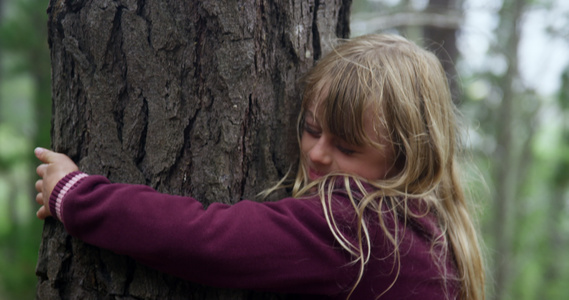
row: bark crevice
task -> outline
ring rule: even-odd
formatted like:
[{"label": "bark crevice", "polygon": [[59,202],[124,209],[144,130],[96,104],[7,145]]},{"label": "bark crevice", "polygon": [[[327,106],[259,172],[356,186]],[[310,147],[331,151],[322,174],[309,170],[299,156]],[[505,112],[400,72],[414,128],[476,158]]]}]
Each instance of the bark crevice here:
[{"label": "bark crevice", "polygon": [[321,53],[321,42],[318,21],[320,5],[320,0],[314,0],[313,16],[312,25],[312,36],[313,34],[312,44],[314,61],[318,61],[320,59]]},{"label": "bark crevice", "polygon": [[[141,0],[101,1],[88,0],[72,1],[51,0],[48,9],[49,17],[48,26],[52,65],[52,90],[53,106],[52,137],[53,149],[68,154],[86,173],[108,175],[113,182],[142,183],[167,193],[193,196],[206,205],[216,201],[230,203],[249,198],[281,178],[296,158],[295,117],[300,102],[298,79],[322,55],[321,37],[335,36],[339,19],[326,19],[339,14],[340,2],[324,5],[322,0],[281,1],[247,0],[237,3],[231,0],[170,1],[166,4]],[[94,248],[70,237],[61,224],[51,220],[46,222],[38,262],[38,298],[45,299],[208,299],[286,299],[283,295],[209,288],[187,282],[146,268],[125,257]]]}]

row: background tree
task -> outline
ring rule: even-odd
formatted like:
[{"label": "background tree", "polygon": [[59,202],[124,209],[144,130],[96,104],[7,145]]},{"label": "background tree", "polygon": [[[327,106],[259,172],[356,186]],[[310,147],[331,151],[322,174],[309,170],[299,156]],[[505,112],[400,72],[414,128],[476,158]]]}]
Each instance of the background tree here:
[{"label": "background tree", "polygon": [[[559,252],[566,245],[567,225],[563,220],[567,218],[567,197],[568,187],[565,182],[567,171],[562,169],[567,154],[561,154],[567,147],[567,141],[564,137],[564,89],[561,83],[561,91],[544,91],[542,78],[554,78],[555,71],[545,68],[547,64],[563,65],[568,63],[558,59],[556,50],[567,46],[566,20],[555,15],[567,15],[567,7],[560,1],[505,0],[486,8],[494,26],[489,26],[486,38],[478,39],[479,45],[469,44],[465,47],[483,46],[486,41],[488,47],[484,53],[484,62],[463,75],[465,90],[463,110],[472,120],[471,138],[476,163],[486,176],[490,193],[483,193],[479,200],[483,208],[483,236],[487,247],[488,269],[488,299],[559,299],[567,297],[567,272],[561,271],[567,268],[568,256]],[[480,29],[465,27],[463,37]],[[545,66],[538,72],[532,71],[531,67],[537,63]],[[482,9],[471,1],[469,9],[474,11]],[[468,58],[464,57],[462,69],[469,65]],[[540,47],[543,51],[541,56],[534,54]],[[536,35],[541,30],[543,35]]]},{"label": "background tree", "polygon": [[525,123],[519,123],[523,112],[519,103],[524,97],[523,92],[515,88],[516,80],[519,80],[519,43],[521,35],[521,18],[526,6],[526,0],[514,0],[512,1],[504,1],[500,13],[500,25],[497,29],[497,36],[506,42],[498,47],[497,55],[505,59],[507,63],[506,72],[496,80],[501,92],[501,102],[493,124],[496,131],[496,137],[499,142],[493,154],[494,198],[494,214],[491,229],[495,251],[493,258],[493,268],[496,287],[502,287],[495,290],[495,299],[503,299],[509,285],[511,270],[515,265],[511,262],[516,210],[514,202],[519,195],[517,187],[522,180],[530,159],[524,151],[528,147],[522,147],[531,137],[531,132]]},{"label": "background tree", "polygon": [[456,63],[459,56],[458,48],[457,44],[459,28],[459,23],[451,23],[450,20],[463,17],[460,7],[462,0],[429,0],[427,8],[425,10],[430,13],[440,16],[446,16],[449,21],[446,23],[441,22],[439,23],[434,22],[423,27],[423,33],[425,42],[437,55],[441,62],[450,80],[450,86],[454,101],[459,102],[461,92],[460,83],[456,69]]},{"label": "background tree", "polygon": [[[244,198],[250,198],[285,174],[296,157],[297,148],[294,134],[299,101],[298,78],[326,51],[334,37],[349,37],[350,0],[322,1],[317,0],[243,1],[224,0],[166,1],[52,1],[49,5],[49,43],[51,51],[53,85],[52,89],[53,109],[52,145],[55,150],[68,154],[84,172],[104,175],[116,182],[147,184],[162,192],[193,196],[207,204],[216,201],[234,203]],[[253,299],[278,297],[247,292],[211,289],[185,282],[138,265],[130,259],[85,244],[67,235],[60,223],[48,219],[45,224],[37,269],[38,281],[37,296],[43,299],[173,299],[182,298],[211,299]]]},{"label": "background tree", "polygon": [[459,55],[457,47],[458,33],[464,17],[461,9],[462,0],[434,0],[424,1],[401,0],[397,1],[355,1],[353,11],[355,27],[363,27],[359,33],[356,28],[356,34],[391,31],[395,31],[434,52],[441,61],[449,78],[454,101],[459,101],[460,95],[459,81],[455,64]]},{"label": "background tree", "polygon": [[35,144],[50,147],[50,115],[45,115],[39,112],[50,112],[51,105],[50,96],[51,87],[49,53],[47,44],[46,23],[47,17],[45,11],[47,4],[46,0],[0,0],[0,7],[0,299],[32,299],[35,293],[33,286],[38,282],[33,270],[37,260],[37,248],[39,244],[42,224],[35,221],[33,217],[36,209],[36,204],[33,200],[31,184],[35,178],[35,168],[32,163],[35,159],[29,149]]},{"label": "background tree", "polygon": [[[505,171],[516,174],[511,193],[515,195],[504,213],[509,221],[507,280],[498,287],[490,277],[489,299],[495,298],[491,290],[501,291],[500,299],[569,299],[569,258],[567,251],[569,233],[567,167],[568,140],[567,77],[561,89],[550,86],[560,78],[559,71],[567,65],[569,7],[564,0],[526,0],[520,20],[513,20],[512,0],[500,1],[456,0],[454,6],[458,11],[432,8],[443,0],[418,1],[414,0],[358,0],[353,3],[351,29],[354,36],[369,32],[389,31],[403,33],[444,56],[447,49],[440,49],[437,44],[448,45],[443,39],[425,37],[423,27],[457,29],[459,56],[457,61],[458,82],[461,87],[460,108],[469,126],[469,146],[473,151],[472,162],[483,174],[491,192],[485,191],[484,184],[474,181],[473,189],[483,189],[474,196],[480,209],[489,259],[496,255],[495,235],[505,223],[495,221],[496,191],[503,182],[496,169],[504,164],[498,157],[497,149],[504,148],[506,143],[498,138],[498,125],[505,117],[501,112],[506,70],[511,52],[506,51],[513,22],[518,24],[518,72],[513,81],[513,135],[512,152],[519,157],[520,165]],[[35,206],[32,184],[36,177],[33,169],[37,161],[30,153],[35,144],[49,147],[51,92],[40,93],[38,79],[46,79],[48,87],[50,82],[46,26],[46,0],[0,0],[5,6],[0,23],[0,299],[32,299],[37,281],[34,271],[43,222],[34,219]],[[62,286],[71,275],[63,271],[54,285]],[[528,78],[528,65],[540,65],[539,72]],[[79,13],[85,2],[75,1],[72,12]],[[489,270],[494,274],[494,267],[505,265],[501,263],[489,263]],[[58,277],[57,268],[52,268],[53,278]],[[126,8],[123,4],[124,0],[117,2],[119,7]],[[312,5],[322,6],[324,1]]]},{"label": "background tree", "polygon": [[[544,91],[545,77],[550,83],[558,79],[550,74],[558,74],[552,66],[565,66],[568,37],[567,23],[569,12],[565,0],[515,0],[493,1],[459,0],[454,1],[438,0],[421,1],[405,0],[354,1],[352,29],[355,34],[382,31],[397,31],[434,50],[442,61],[454,61],[457,65],[446,70],[453,78],[453,70],[459,71],[455,82],[462,88],[455,89],[460,110],[464,114],[468,132],[464,140],[473,152],[471,162],[484,178],[483,182],[475,179],[471,183],[475,204],[480,208],[484,242],[487,250],[488,268],[488,299],[563,299],[568,297],[569,261],[566,249],[568,242],[568,198],[569,192],[567,164],[567,74],[563,79],[560,91]],[[542,65],[539,72],[532,73],[531,67],[537,63]],[[472,176],[472,170],[466,169],[467,175]],[[460,57],[454,60],[455,49]],[[538,56],[540,48],[546,48]],[[437,50],[437,44],[444,46]]]}]

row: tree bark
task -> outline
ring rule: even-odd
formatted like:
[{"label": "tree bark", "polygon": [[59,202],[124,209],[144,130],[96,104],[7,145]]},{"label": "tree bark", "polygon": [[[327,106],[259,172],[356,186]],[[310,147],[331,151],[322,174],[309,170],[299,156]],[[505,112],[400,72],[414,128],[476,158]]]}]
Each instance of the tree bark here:
[{"label": "tree bark", "polygon": [[[327,50],[334,37],[348,37],[350,0],[281,0],[277,1],[257,0],[199,0],[187,1],[81,0],[73,1],[51,0],[48,9],[49,44],[51,49],[53,114],[52,125],[52,148],[67,154],[87,173],[106,175],[111,181],[150,185],[161,192],[192,196],[208,204],[214,202],[234,203],[244,198],[250,198],[282,177],[297,158],[296,117],[300,101],[299,77]],[[38,277],[37,299],[279,299],[283,296],[241,291],[220,290],[189,283],[144,267],[125,257],[87,245],[67,234],[61,224],[53,220],[46,220],[36,273]]]}]

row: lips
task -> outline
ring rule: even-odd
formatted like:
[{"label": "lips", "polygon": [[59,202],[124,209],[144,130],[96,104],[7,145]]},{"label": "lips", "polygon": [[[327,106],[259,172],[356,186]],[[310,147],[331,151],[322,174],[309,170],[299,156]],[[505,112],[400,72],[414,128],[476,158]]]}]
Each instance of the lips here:
[{"label": "lips", "polygon": [[315,170],[311,168],[308,168],[308,175],[310,179],[311,180],[313,181],[323,176],[324,176],[324,174]]}]

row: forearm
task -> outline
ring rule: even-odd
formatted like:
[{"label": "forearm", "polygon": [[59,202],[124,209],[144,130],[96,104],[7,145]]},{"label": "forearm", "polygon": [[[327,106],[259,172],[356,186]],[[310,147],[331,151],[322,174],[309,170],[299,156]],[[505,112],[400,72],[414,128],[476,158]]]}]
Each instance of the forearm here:
[{"label": "forearm", "polygon": [[161,194],[146,186],[118,184],[111,184],[106,178],[99,176],[84,177],[80,172],[65,177],[51,199],[56,212],[59,198],[59,212],[55,214],[60,217],[69,233],[91,244],[130,256],[156,269],[193,281],[216,286],[256,289],[287,292],[335,294],[345,285],[346,273],[352,274],[351,269],[341,269],[350,261],[343,251],[331,248],[334,240],[323,218],[318,201],[287,199],[274,203],[261,203],[242,201],[232,206],[215,203],[204,210],[202,205],[192,198]]}]

